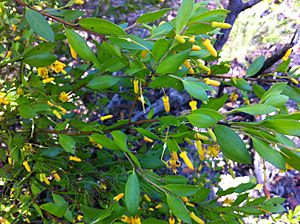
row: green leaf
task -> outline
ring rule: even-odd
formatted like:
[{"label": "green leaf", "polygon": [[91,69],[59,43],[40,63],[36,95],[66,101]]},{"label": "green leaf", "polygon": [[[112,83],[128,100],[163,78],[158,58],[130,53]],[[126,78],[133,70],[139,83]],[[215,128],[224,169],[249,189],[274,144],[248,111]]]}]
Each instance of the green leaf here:
[{"label": "green leaf", "polygon": [[164,39],[161,39],[157,40],[154,44],[153,48],[152,53],[153,56],[156,61],[160,60],[164,54],[168,51],[169,47],[170,44],[168,40]]},{"label": "green leaf", "polygon": [[196,127],[201,128],[207,128],[212,126],[216,124],[216,123],[224,118],[224,116],[213,110],[204,108],[203,109],[199,109],[194,111],[189,115],[187,117],[188,119],[191,123],[193,125]]},{"label": "green leaf", "polygon": [[20,105],[18,109],[19,111],[20,116],[21,116],[26,119],[28,118],[32,118],[36,116],[37,115],[36,113],[30,105],[29,105],[23,104],[25,105]]},{"label": "green leaf", "polygon": [[218,98],[209,98],[208,102],[206,103],[208,104],[203,104],[202,103],[201,108],[208,108],[214,110],[218,110],[224,105],[227,100],[228,96],[228,94],[224,94],[222,97]]},{"label": "green leaf", "polygon": [[132,216],[136,215],[137,212],[139,207],[140,197],[140,187],[138,178],[135,172],[133,172],[128,178],[126,183],[125,190],[125,201],[129,214]]},{"label": "green leaf", "polygon": [[280,133],[288,135],[296,136],[300,136],[300,122],[295,120],[289,119],[270,119],[266,120],[261,124],[262,126],[270,128]]},{"label": "green leaf", "polygon": [[81,58],[87,61],[92,61],[95,65],[99,66],[99,64],[98,60],[93,52],[87,44],[85,40],[78,34],[74,31],[69,29],[66,29],[66,34],[68,41],[71,46]]},{"label": "green leaf", "polygon": [[75,152],[75,148],[76,142],[74,138],[65,134],[59,134],[59,142],[63,149],[65,149],[66,152],[74,154]]},{"label": "green leaf", "polygon": [[94,78],[88,82],[87,86],[92,89],[94,90],[98,90],[99,91],[104,90],[110,88],[115,85],[120,81],[120,78],[115,76],[107,75],[103,75]]},{"label": "green leaf", "polygon": [[188,182],[187,178],[186,178],[182,176],[179,176],[173,175],[171,176],[167,176],[163,177],[164,182],[168,184],[186,184]]},{"label": "green leaf", "polygon": [[80,26],[84,28],[95,32],[100,34],[109,35],[126,35],[127,33],[120,27],[112,22],[109,21],[104,19],[98,18],[82,18],[84,19],[80,19],[79,22]]},{"label": "green leaf", "polygon": [[300,153],[295,151],[294,151],[281,147],[281,151],[283,152],[283,156],[286,162],[294,168],[298,170],[299,172],[300,170]]},{"label": "green leaf", "polygon": [[30,27],[34,32],[42,37],[47,40],[51,42],[53,42],[55,38],[55,35],[52,29],[45,18],[39,13],[31,9],[26,7],[25,17],[27,22]]},{"label": "green leaf", "polygon": [[252,138],[254,149],[258,152],[260,156],[275,166],[282,170],[285,170],[286,168],[286,164],[284,159],[282,155],[277,151],[271,147],[265,142],[261,140],[254,138]]},{"label": "green leaf", "polygon": [[177,15],[175,19],[175,27],[176,33],[180,33],[181,31],[187,23],[191,17],[193,13],[194,7],[194,0],[182,0],[182,3],[178,11]]},{"label": "green leaf", "polygon": [[169,8],[165,8],[155,12],[146,13],[142,15],[137,19],[136,23],[147,23],[152,22],[159,19],[166,13],[170,10]]},{"label": "green leaf", "polygon": [[31,66],[42,67],[43,67],[47,66],[51,64],[57,60],[57,57],[51,53],[47,52],[45,52],[43,53],[35,54],[31,55],[31,54],[23,58],[22,62]]},{"label": "green leaf", "polygon": [[148,218],[144,220],[143,219],[143,224],[168,224],[168,222],[163,220],[159,220],[155,218]]},{"label": "green leaf", "polygon": [[188,56],[190,51],[188,50],[184,51],[183,51],[175,55],[170,56],[168,57],[159,64],[156,70],[157,73],[164,75],[164,74],[168,74],[175,73],[178,69],[183,63]]},{"label": "green leaf", "polygon": [[28,50],[27,49],[25,54],[24,52],[24,58],[37,54],[44,53],[50,53],[53,49],[54,51],[55,45],[55,43],[48,43],[44,42]]},{"label": "green leaf", "polygon": [[62,218],[64,216],[68,206],[67,204],[61,204],[63,205],[59,204],[51,203],[45,203],[47,204],[42,204],[40,207],[40,208],[53,215],[59,218]]},{"label": "green leaf", "polygon": [[219,22],[223,22],[226,17],[226,16],[229,12],[228,10],[222,9],[218,9],[216,10],[212,10],[205,12],[202,13],[192,18],[191,19],[189,23],[190,24],[197,22],[212,22],[214,21]]},{"label": "green leaf", "polygon": [[278,95],[282,93],[285,89],[287,87],[287,83],[285,82],[280,82],[282,83],[277,83],[273,85],[272,86],[269,90],[265,92],[261,98],[261,101],[259,102],[263,102],[271,96]]},{"label": "green leaf", "polygon": [[284,105],[288,102],[289,98],[288,96],[282,95],[275,95],[268,97],[265,102],[265,104],[267,104],[275,107],[279,107]]},{"label": "green leaf", "polygon": [[204,88],[206,84],[202,82],[198,81],[184,80],[182,80],[182,82],[186,91],[193,97],[200,100],[205,101],[209,100],[208,99],[207,95]]},{"label": "green leaf", "polygon": [[264,95],[265,91],[263,87],[261,85],[257,84],[253,84],[253,86],[252,84],[253,90],[255,94],[258,98],[260,98]]},{"label": "green leaf", "polygon": [[247,150],[243,141],[231,128],[224,126],[220,125],[216,125],[214,132],[217,138],[217,141],[220,146],[223,153],[226,157],[234,161],[242,163],[250,164],[251,162],[251,158],[248,151]]},{"label": "green leaf", "polygon": [[223,191],[223,190],[218,191],[217,194],[219,196],[223,196],[234,193],[242,193],[248,190],[253,189],[258,184],[250,182],[249,182],[247,183],[243,183],[237,186],[238,187],[234,187],[228,188],[229,189]]},{"label": "green leaf", "polygon": [[188,223],[192,223],[191,219],[189,215],[189,212],[183,203],[180,199],[172,195],[168,194],[167,195],[167,202],[170,209],[175,216],[183,221],[183,222]]},{"label": "green leaf", "polygon": [[170,191],[174,194],[178,196],[190,196],[194,194],[198,191],[199,191],[199,187],[193,185],[179,184],[169,184],[162,187]]},{"label": "green leaf", "polygon": [[265,58],[264,56],[261,56],[257,57],[249,67],[247,71],[247,76],[251,77],[252,76],[253,76],[262,68],[264,64]]},{"label": "green leaf", "polygon": [[[215,29],[216,28],[211,27],[211,25],[204,23],[192,23],[194,24],[190,24],[186,30],[185,29],[184,35],[193,35],[206,34],[206,33],[211,31]],[[214,72],[213,74],[215,74]]]},{"label": "green leaf", "polygon": [[118,148],[114,141],[106,136],[105,135],[101,135],[101,134],[96,133],[94,134],[93,134],[89,137],[91,138],[97,143],[101,144],[104,147],[111,150],[117,150]]},{"label": "green leaf", "polygon": [[142,128],[136,128],[137,131],[142,134],[142,135],[154,140],[155,138],[155,140],[159,140],[158,136],[156,135],[152,132],[146,129]]},{"label": "green leaf", "polygon": [[251,115],[268,114],[272,112],[276,111],[276,108],[270,105],[264,104],[251,104],[253,105],[248,105],[240,107],[231,111],[230,112],[230,113],[241,112],[246,113]]},{"label": "green leaf", "polygon": [[110,134],[113,136],[115,144],[123,151],[126,152],[130,152],[127,145],[127,135],[123,133],[124,132],[117,130],[119,131],[114,131]]}]

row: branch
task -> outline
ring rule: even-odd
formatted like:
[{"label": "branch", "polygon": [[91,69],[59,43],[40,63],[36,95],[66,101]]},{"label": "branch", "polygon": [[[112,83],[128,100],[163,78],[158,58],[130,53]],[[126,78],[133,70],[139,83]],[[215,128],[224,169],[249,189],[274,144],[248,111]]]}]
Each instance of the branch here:
[{"label": "branch", "polygon": [[101,38],[101,39],[105,39],[105,35],[100,34],[96,32],[89,30],[80,26],[80,25],[66,21],[60,18],[47,13],[41,10],[37,10],[37,9],[25,3],[20,0],[14,0],[16,3],[23,7],[27,7],[35,11],[36,11],[45,16],[52,19],[53,20],[63,24],[70,27],[75,28],[73,29],[84,31],[90,34],[92,34]]},{"label": "branch", "polygon": [[243,11],[249,8],[262,1],[263,0],[249,0],[249,1],[244,3],[243,6],[242,12]]}]

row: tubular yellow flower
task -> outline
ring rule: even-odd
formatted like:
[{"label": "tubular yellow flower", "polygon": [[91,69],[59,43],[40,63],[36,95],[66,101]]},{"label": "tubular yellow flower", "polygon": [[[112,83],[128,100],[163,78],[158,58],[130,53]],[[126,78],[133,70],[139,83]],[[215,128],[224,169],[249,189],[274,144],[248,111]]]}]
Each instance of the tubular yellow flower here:
[{"label": "tubular yellow flower", "polygon": [[170,110],[169,97],[165,95],[162,97],[162,99],[164,106],[166,112],[170,112]]},{"label": "tubular yellow flower", "polygon": [[172,216],[170,216],[168,220],[169,224],[175,224],[175,218]]},{"label": "tubular yellow flower", "polygon": [[246,105],[250,105],[250,103],[249,99],[244,99],[244,101]]},{"label": "tubular yellow flower", "polygon": [[50,182],[46,176],[43,178],[43,182],[47,185],[50,185]]},{"label": "tubular yellow flower", "polygon": [[28,165],[28,161],[24,161],[23,164],[23,165],[27,171],[28,172],[30,173],[31,172],[31,168],[29,164]]},{"label": "tubular yellow flower", "polygon": [[7,98],[6,97],[5,98],[6,94],[2,92],[0,92],[0,106],[2,104],[6,105],[10,103],[9,102]]},{"label": "tubular yellow flower", "polygon": [[183,36],[176,34],[175,39],[177,41],[182,44],[186,43],[185,42],[185,40]]},{"label": "tubular yellow flower", "polygon": [[292,48],[289,48],[286,52],[284,56],[282,58],[283,62],[284,61],[288,60],[289,57],[292,52]]},{"label": "tubular yellow flower", "polygon": [[106,116],[102,116],[101,115],[100,120],[103,121],[113,118],[113,115],[104,115]]},{"label": "tubular yellow flower", "polygon": [[55,78],[46,78],[48,79],[44,79],[41,81],[45,84],[49,83],[55,80],[53,79]]},{"label": "tubular yellow flower", "polygon": [[209,141],[209,137],[206,136],[199,133],[196,133],[195,136],[196,139],[205,141]]},{"label": "tubular yellow flower", "polygon": [[70,53],[73,59],[77,60],[78,56],[77,58],[77,54],[76,51],[70,46],[72,45],[69,45],[70,51]]},{"label": "tubular yellow flower", "polygon": [[58,182],[62,179],[61,178],[58,173],[57,173],[54,169],[51,173],[55,180]]},{"label": "tubular yellow flower", "polygon": [[153,140],[145,136],[143,137],[145,138],[143,138],[145,142],[153,143]]},{"label": "tubular yellow flower", "polygon": [[202,142],[199,140],[198,139],[195,143],[196,147],[199,157],[199,159],[203,161],[205,158],[205,152],[206,152],[202,145]]},{"label": "tubular yellow flower", "polygon": [[291,80],[294,84],[298,85],[299,84],[298,80],[297,80],[294,78],[290,78],[290,82]]},{"label": "tubular yellow flower", "polygon": [[52,102],[48,101],[47,100],[47,104],[52,107],[53,106],[55,106]]},{"label": "tubular yellow flower", "polygon": [[137,215],[133,218],[132,216],[133,222],[132,220],[132,224],[142,224],[140,217],[138,217]]},{"label": "tubular yellow flower", "polygon": [[194,212],[192,212],[191,211],[190,216],[197,224],[205,224],[205,223],[200,217],[196,216]]},{"label": "tubular yellow flower", "polygon": [[195,36],[191,36],[193,37],[190,37],[189,42],[194,43],[195,43],[196,39],[195,41]]},{"label": "tubular yellow flower", "polygon": [[97,147],[101,150],[103,149],[103,146],[99,143],[97,143]]},{"label": "tubular yellow flower", "polygon": [[17,28],[18,27],[14,24],[11,25],[13,31],[16,32]]},{"label": "tubular yellow flower", "polygon": [[146,194],[144,194],[144,198],[149,202],[151,202],[151,201],[150,197]]},{"label": "tubular yellow flower", "polygon": [[210,78],[204,78],[204,82],[209,85],[216,86],[216,87],[220,86],[220,82],[215,80],[211,80]]},{"label": "tubular yellow flower", "polygon": [[132,221],[131,217],[129,217],[125,215],[124,214],[121,218],[121,221],[127,223],[131,223],[132,222],[131,219]]},{"label": "tubular yellow flower", "polygon": [[141,57],[144,58],[147,56],[148,51],[147,50],[143,50],[141,53]]},{"label": "tubular yellow flower", "polygon": [[189,106],[190,106],[192,111],[197,110],[197,101],[194,100],[189,102]]},{"label": "tubular yellow flower", "polygon": [[181,198],[184,203],[185,201],[185,203],[189,202],[189,200],[186,196],[182,196]]},{"label": "tubular yellow flower", "polygon": [[217,52],[211,43],[209,39],[206,39],[203,43],[204,47],[205,46],[212,56],[217,57]]},{"label": "tubular yellow flower", "polygon": [[68,111],[64,108],[61,106],[57,105],[56,107],[61,110],[62,115],[63,114],[66,114]]},{"label": "tubular yellow flower", "polygon": [[14,39],[14,41],[18,41],[22,38],[20,36],[16,36]]},{"label": "tubular yellow flower", "polygon": [[195,207],[195,204],[188,202],[185,203],[185,204],[190,207]]},{"label": "tubular yellow flower", "polygon": [[64,92],[61,92],[59,96],[59,100],[63,102],[68,102],[70,99],[67,93],[63,91]]},{"label": "tubular yellow flower", "polygon": [[186,151],[182,151],[180,154],[180,156],[186,164],[191,170],[194,170],[194,167],[188,156]]},{"label": "tubular yellow flower", "polygon": [[124,197],[124,193],[121,193],[119,194],[113,198],[115,201],[118,201]]},{"label": "tubular yellow flower", "polygon": [[193,45],[192,47],[192,51],[197,51],[201,50],[201,47],[197,45]]},{"label": "tubular yellow flower", "polygon": [[230,29],[232,27],[231,24],[227,23],[219,22],[212,22],[211,25],[214,29],[215,28]]},{"label": "tubular yellow flower", "polygon": [[207,149],[208,149],[209,154],[214,157],[217,157],[219,153],[220,147],[218,144],[213,144],[215,145],[209,145]]},{"label": "tubular yellow flower", "polygon": [[137,80],[133,80],[134,89],[134,93],[137,94],[139,93],[139,81]]},{"label": "tubular yellow flower", "polygon": [[23,93],[23,91],[21,87],[18,87],[17,92],[18,95],[22,95]]},{"label": "tubular yellow flower", "polygon": [[162,204],[160,203],[156,205],[155,208],[156,209],[158,209],[162,207]]},{"label": "tubular yellow flower", "polygon": [[191,66],[188,60],[185,60],[184,62],[184,66],[187,68],[191,68]]},{"label": "tubular yellow flower", "polygon": [[191,66],[189,69],[189,74],[193,74],[191,75],[195,74],[195,72],[193,68]]},{"label": "tubular yellow flower", "polygon": [[75,0],[75,4],[82,5],[85,3],[84,0]]},{"label": "tubular yellow flower", "polygon": [[60,113],[56,110],[52,110],[53,114],[59,119],[62,119],[62,117]]},{"label": "tubular yellow flower", "polygon": [[213,142],[217,142],[217,139],[212,129],[210,128],[209,127],[207,132],[211,138]]},{"label": "tubular yellow flower", "polygon": [[79,158],[75,156],[70,156],[69,159],[71,161],[80,162],[83,161]]},{"label": "tubular yellow flower", "polygon": [[205,66],[204,62],[200,59],[196,60],[198,61],[198,67],[202,69],[208,73],[209,75],[211,73],[211,69],[209,67]]},{"label": "tubular yellow flower", "polygon": [[12,54],[12,51],[8,51],[6,55],[7,58],[10,58]]},{"label": "tubular yellow flower", "polygon": [[13,161],[11,157],[8,157],[8,161],[9,165],[12,165],[13,163]]},{"label": "tubular yellow flower", "polygon": [[37,67],[37,71],[40,76],[45,79],[49,78],[48,75],[48,69],[45,67],[39,67],[38,69]]},{"label": "tubular yellow flower", "polygon": [[78,221],[80,221],[84,218],[83,217],[82,215],[78,215],[77,218]]}]

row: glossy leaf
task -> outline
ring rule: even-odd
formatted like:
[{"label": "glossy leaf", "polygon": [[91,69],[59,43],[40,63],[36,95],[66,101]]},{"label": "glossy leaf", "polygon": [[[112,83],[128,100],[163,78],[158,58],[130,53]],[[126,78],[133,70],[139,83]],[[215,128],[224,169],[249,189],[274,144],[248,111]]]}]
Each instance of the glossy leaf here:
[{"label": "glossy leaf", "polygon": [[42,52],[44,53],[32,54],[27,55],[23,58],[22,62],[31,66],[42,67],[44,67],[50,65],[57,60],[57,57],[51,53],[47,52]]},{"label": "glossy leaf", "polygon": [[135,172],[133,172],[128,178],[126,183],[125,190],[125,200],[128,211],[131,216],[137,215],[136,214],[137,212],[139,207],[140,197],[140,187],[138,178]]}]

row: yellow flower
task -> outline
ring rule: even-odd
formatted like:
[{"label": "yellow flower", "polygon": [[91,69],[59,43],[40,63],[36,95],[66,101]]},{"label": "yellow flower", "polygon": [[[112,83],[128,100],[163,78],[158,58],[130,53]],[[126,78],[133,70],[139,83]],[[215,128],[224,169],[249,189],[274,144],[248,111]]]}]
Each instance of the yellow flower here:
[{"label": "yellow flower", "polygon": [[141,53],[141,57],[144,58],[147,56],[148,51],[147,50],[143,50]]},{"label": "yellow flower", "polygon": [[289,170],[294,170],[294,168],[290,165],[287,163],[286,164],[286,169]]},{"label": "yellow flower", "polygon": [[289,57],[292,52],[292,48],[289,48],[286,52],[284,56],[282,58],[283,61],[287,61]]},{"label": "yellow flower", "polygon": [[40,176],[41,181],[43,181],[46,185],[50,185],[50,182],[44,173],[41,173]]},{"label": "yellow flower", "polygon": [[227,23],[219,22],[212,22],[211,25],[214,29],[215,28],[230,29],[231,28],[231,24]]},{"label": "yellow flower", "polygon": [[23,93],[23,91],[21,87],[18,87],[17,92],[18,95],[22,95]]},{"label": "yellow flower", "polygon": [[107,185],[105,183],[101,183],[100,185],[100,189],[103,190],[107,190]]},{"label": "yellow flower", "polygon": [[193,100],[194,101],[190,101],[189,104],[191,108],[192,111],[197,110],[197,101]]},{"label": "yellow flower", "polygon": [[69,45],[70,51],[70,53],[73,59],[77,60],[78,56],[77,58],[77,54],[76,51],[70,46],[72,45]]},{"label": "yellow flower", "polygon": [[192,51],[197,51],[201,50],[201,47],[197,45],[193,45],[192,47]]},{"label": "yellow flower", "polygon": [[193,37],[190,37],[189,42],[193,43],[197,40],[195,40],[195,36],[191,36]]},{"label": "yellow flower", "polygon": [[208,128],[208,132],[207,132],[211,138],[213,142],[217,142],[217,139],[212,129],[210,128]]},{"label": "yellow flower", "polygon": [[145,138],[143,138],[145,142],[153,143],[153,140],[145,136],[143,137]]},{"label": "yellow flower", "polygon": [[12,51],[8,51],[6,55],[7,58],[10,58],[12,54]]},{"label": "yellow flower", "polygon": [[67,66],[65,64],[57,60],[56,60],[53,64],[49,66],[51,70],[58,74],[58,73],[63,72],[61,73],[66,74],[66,71],[63,69]]},{"label": "yellow flower", "polygon": [[182,151],[184,152],[181,152],[179,156],[181,157],[188,167],[192,170],[194,170],[194,167],[188,156],[186,151]]},{"label": "yellow flower", "polygon": [[104,115],[106,116],[102,116],[101,115],[100,120],[103,121],[113,118],[113,115]]},{"label": "yellow flower", "polygon": [[170,112],[170,110],[169,97],[165,95],[162,97],[162,99],[164,106],[166,112]]},{"label": "yellow flower", "polygon": [[191,211],[190,216],[197,224],[205,224],[205,223],[200,217],[196,216],[194,212],[192,212]]},{"label": "yellow flower", "polygon": [[20,36],[16,36],[14,39],[14,41],[18,41],[22,38]]},{"label": "yellow flower", "polygon": [[139,81],[137,80],[133,80],[134,88],[134,93],[137,94],[139,93]]},{"label": "yellow flower", "polygon": [[2,92],[0,92],[0,106],[1,104],[5,105],[9,104],[9,102],[7,98],[6,97],[5,98],[6,94]]},{"label": "yellow flower", "polygon": [[97,146],[100,150],[104,148],[103,147],[100,143],[97,143]]},{"label": "yellow flower", "polygon": [[23,164],[23,165],[27,171],[28,172],[30,173],[31,172],[31,168],[29,164],[28,165],[28,161],[24,161]]},{"label": "yellow flower", "polygon": [[167,168],[171,168],[173,172],[173,173],[177,173],[177,168],[181,166],[181,162],[179,160],[178,155],[176,151],[172,151],[170,154],[171,157],[169,161],[168,162],[170,166]]},{"label": "yellow flower", "polygon": [[85,3],[84,0],[75,0],[75,4],[82,5]]},{"label": "yellow flower", "polygon": [[199,133],[196,133],[195,136],[196,139],[205,141],[209,141],[209,137],[206,136]]},{"label": "yellow flower", "polygon": [[218,144],[213,144],[215,145],[209,145],[208,147],[208,151],[211,156],[216,157],[217,157],[219,153],[220,147]]},{"label": "yellow flower", "polygon": [[290,82],[291,80],[294,84],[298,85],[299,84],[298,80],[297,80],[294,78],[290,78]]},{"label": "yellow flower", "polygon": [[246,105],[250,105],[250,100],[248,99],[244,99],[244,101]]},{"label": "yellow flower", "polygon": [[189,74],[193,75],[194,74],[195,74],[194,70],[191,66],[189,69]]},{"label": "yellow flower", "polygon": [[44,79],[50,78],[48,76],[48,69],[45,67],[38,67],[37,70],[38,74]]},{"label": "yellow flower", "polygon": [[80,221],[84,218],[83,217],[82,215],[78,215],[77,218],[78,221]]},{"label": "yellow flower", "polygon": [[188,202],[185,203],[185,204],[190,207],[195,207],[195,204]]},{"label": "yellow flower", "polygon": [[204,82],[209,85],[216,86],[216,87],[220,86],[220,82],[215,80],[211,80],[210,78],[204,78]]},{"label": "yellow flower", "polygon": [[187,68],[191,68],[191,66],[188,60],[185,60],[184,62],[184,66]]},{"label": "yellow flower", "polygon": [[236,102],[238,98],[239,95],[237,93],[233,92],[230,96],[229,98],[232,102]]},{"label": "yellow flower", "polygon": [[208,73],[209,75],[211,73],[211,69],[209,67],[205,66],[204,62],[200,59],[197,60],[198,64],[198,67],[202,69]]},{"label": "yellow flower", "polygon": [[175,40],[182,44],[186,43],[185,42],[185,41],[184,37],[177,34],[176,33]]},{"label": "yellow flower", "polygon": [[158,209],[162,207],[162,204],[160,203],[156,205],[155,208],[156,209]]},{"label": "yellow flower", "polygon": [[186,196],[182,196],[181,198],[184,203],[185,201],[185,203],[189,202],[189,200]]},{"label": "yellow flower", "polygon": [[129,223],[129,224],[133,222],[132,221],[131,217],[129,217],[125,215],[124,214],[121,218],[121,220],[122,222]]},{"label": "yellow flower", "polygon": [[14,24],[11,25],[13,31],[16,32],[17,28],[18,27]]},{"label": "yellow flower", "polygon": [[136,216],[133,218],[131,219],[133,219],[132,224],[142,224],[140,217]]},{"label": "yellow flower", "polygon": [[59,119],[62,119],[62,117],[60,113],[56,110],[52,110],[53,114]]},{"label": "yellow flower", "polygon": [[113,199],[116,201],[118,201],[124,197],[124,193],[118,193],[120,194],[116,195]]},{"label": "yellow flower", "polygon": [[59,182],[61,179],[61,178],[58,173],[54,170],[51,172],[53,177],[54,177],[55,180]]},{"label": "yellow flower", "polygon": [[11,157],[8,157],[8,161],[9,165],[12,165],[13,163],[13,161]]},{"label": "yellow flower", "polygon": [[146,194],[144,194],[144,198],[149,202],[151,202],[151,201],[150,197]]},{"label": "yellow flower", "polygon": [[48,79],[44,79],[41,81],[45,84],[49,83],[55,80],[53,79],[55,78],[46,78]]},{"label": "yellow flower", "polygon": [[198,139],[195,143],[196,147],[200,160],[202,160],[202,162],[205,158],[205,154],[206,152],[202,145],[202,142],[199,140]]},{"label": "yellow flower", "polygon": [[52,107],[53,106],[55,106],[52,102],[48,101],[47,100],[47,104]]},{"label": "yellow flower", "polygon": [[175,224],[175,218],[172,216],[170,216],[168,220],[169,224]]},{"label": "yellow flower", "polygon": [[68,111],[66,109],[59,105],[56,105],[57,108],[60,109],[62,114],[66,114]]},{"label": "yellow flower", "polygon": [[223,204],[231,205],[234,201],[233,199],[226,197],[224,201],[223,200]]},{"label": "yellow flower", "polygon": [[59,100],[63,102],[68,102],[70,99],[67,93],[63,91],[64,92],[61,92],[59,96]]},{"label": "yellow flower", "polygon": [[203,43],[204,47],[205,46],[212,56],[217,57],[217,52],[211,43],[209,39],[206,39]]},{"label": "yellow flower", "polygon": [[80,162],[83,161],[79,158],[75,156],[70,156],[69,159],[71,161]]}]

